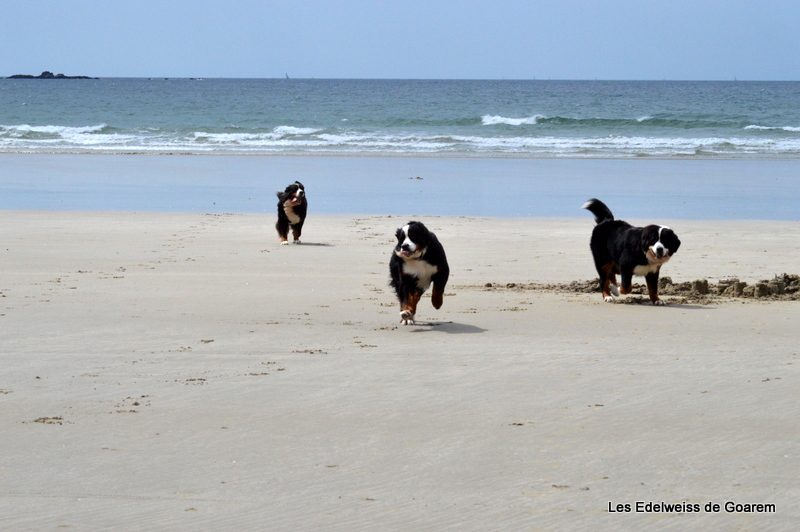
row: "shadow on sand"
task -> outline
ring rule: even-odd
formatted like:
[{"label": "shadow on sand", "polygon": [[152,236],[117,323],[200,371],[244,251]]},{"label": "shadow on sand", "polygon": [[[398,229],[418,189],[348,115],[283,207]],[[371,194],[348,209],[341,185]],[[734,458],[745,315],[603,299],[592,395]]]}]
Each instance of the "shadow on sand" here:
[{"label": "shadow on sand", "polygon": [[417,328],[412,331],[414,333],[421,333],[435,331],[451,334],[470,334],[486,332],[488,330],[473,325],[450,322],[418,322],[414,324]]}]

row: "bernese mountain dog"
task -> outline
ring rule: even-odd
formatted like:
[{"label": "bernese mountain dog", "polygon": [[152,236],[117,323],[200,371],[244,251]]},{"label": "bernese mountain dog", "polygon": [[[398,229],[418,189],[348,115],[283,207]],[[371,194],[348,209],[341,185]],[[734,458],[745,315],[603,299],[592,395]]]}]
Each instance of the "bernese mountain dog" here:
[{"label": "bernese mountain dog", "polygon": [[307,213],[307,201],[304,186],[298,180],[287,186],[284,192],[277,192],[277,197],[280,199],[277,205],[278,219],[275,227],[278,233],[281,245],[288,245],[288,234],[290,227],[293,235],[293,240],[295,244],[300,244],[300,238],[302,229]]},{"label": "bernese mountain dog", "polygon": [[[632,289],[632,275],[644,276],[651,302],[655,305],[665,304],[658,296],[658,279],[661,266],[668,261],[679,248],[681,243],[678,237],[669,227],[657,225],[649,225],[645,227],[635,227],[621,220],[616,220],[608,207],[598,199],[590,199],[581,207],[590,211],[595,217],[596,225],[591,235],[590,246],[598,274],[603,297],[606,302],[612,302],[621,294],[629,294]],[[621,283],[618,289],[616,278],[617,273],[621,276]]]},{"label": "bernese mountain dog", "polygon": [[442,306],[445,287],[449,276],[449,268],[444,249],[435,235],[427,229],[422,222],[411,221],[406,225],[396,230],[397,244],[390,258],[390,284],[394,288],[401,307],[400,316],[402,325],[414,324],[418,301],[432,283],[432,304],[437,310]]}]

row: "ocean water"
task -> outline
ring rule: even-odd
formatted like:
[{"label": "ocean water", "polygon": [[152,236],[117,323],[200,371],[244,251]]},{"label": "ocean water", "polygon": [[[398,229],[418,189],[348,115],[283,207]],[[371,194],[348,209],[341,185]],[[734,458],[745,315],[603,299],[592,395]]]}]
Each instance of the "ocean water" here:
[{"label": "ocean water", "polygon": [[587,158],[800,159],[800,82],[554,81],[544,80],[506,81],[247,79],[168,79],[107,78],[96,80],[0,80],[0,153],[96,153],[322,155],[549,158]]}]

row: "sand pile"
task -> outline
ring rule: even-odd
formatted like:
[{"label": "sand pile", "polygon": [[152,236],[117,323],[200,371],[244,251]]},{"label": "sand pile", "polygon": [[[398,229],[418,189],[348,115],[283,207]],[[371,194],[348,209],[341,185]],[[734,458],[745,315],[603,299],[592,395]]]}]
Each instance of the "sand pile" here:
[{"label": "sand pile", "polygon": [[[670,277],[662,277],[659,281],[659,295],[672,302],[709,304],[728,299],[759,300],[784,300],[789,301],[800,300],[800,275],[783,273],[767,280],[762,280],[751,285],[736,278],[721,279],[715,285],[705,279],[675,283]],[[573,281],[569,283],[487,283],[481,288],[488,290],[545,291],[552,292],[583,293],[600,293],[599,279],[581,281]],[[650,303],[645,284],[634,283],[631,295],[627,297],[622,297],[617,301],[629,304]]]}]

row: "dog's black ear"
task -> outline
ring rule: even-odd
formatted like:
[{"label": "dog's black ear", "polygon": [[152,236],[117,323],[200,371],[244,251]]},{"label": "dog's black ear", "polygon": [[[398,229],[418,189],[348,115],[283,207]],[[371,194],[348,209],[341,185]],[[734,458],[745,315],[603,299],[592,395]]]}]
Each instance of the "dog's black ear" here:
[{"label": "dog's black ear", "polygon": [[420,222],[414,221],[410,222],[408,231],[409,237],[418,247],[427,248],[430,243],[430,231]]},{"label": "dog's black ear", "polygon": [[398,228],[396,231],[395,235],[398,241],[398,242],[402,242],[405,238],[405,236],[402,230],[402,228]]},{"label": "dog's black ear", "polygon": [[677,235],[671,230],[668,230],[669,232],[668,238],[666,243],[669,250],[672,255],[680,248],[681,242]]},{"label": "dog's black ear", "polygon": [[643,228],[641,240],[642,249],[646,252],[647,249],[658,241],[658,227],[654,225],[651,225]]}]

